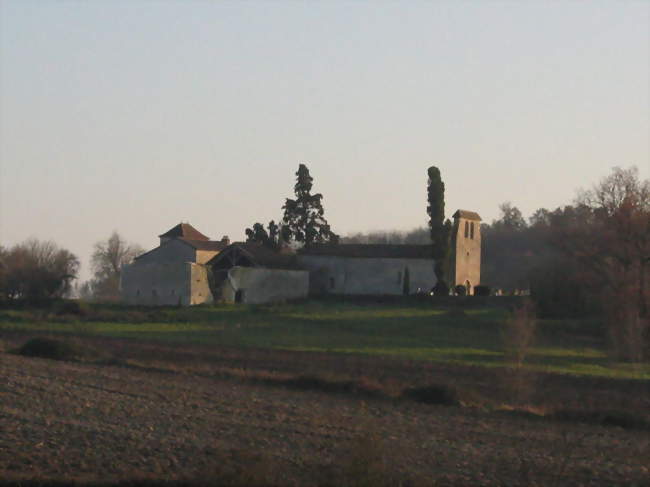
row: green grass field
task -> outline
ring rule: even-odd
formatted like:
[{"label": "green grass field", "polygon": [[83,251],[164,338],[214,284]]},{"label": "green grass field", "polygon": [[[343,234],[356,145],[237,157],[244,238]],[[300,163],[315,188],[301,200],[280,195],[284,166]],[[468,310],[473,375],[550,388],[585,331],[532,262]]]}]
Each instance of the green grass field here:
[{"label": "green grass field", "polygon": [[[453,309],[432,306],[430,302],[396,302],[388,304],[359,304],[331,301],[311,301],[306,303],[268,306],[242,306],[226,305],[185,308],[135,308],[101,305],[87,307],[85,316],[71,316],[36,310],[0,310],[0,331],[18,331],[106,336],[138,339],[209,344],[237,347],[255,347],[291,350],[395,356],[402,358],[494,367],[507,365],[502,342],[502,325],[509,315],[506,309],[491,307],[465,309],[463,313]],[[608,358],[602,330],[597,322],[573,320],[539,320],[536,342],[526,358],[526,366],[534,369],[562,373],[650,380],[650,364],[637,365],[614,363]]]}]

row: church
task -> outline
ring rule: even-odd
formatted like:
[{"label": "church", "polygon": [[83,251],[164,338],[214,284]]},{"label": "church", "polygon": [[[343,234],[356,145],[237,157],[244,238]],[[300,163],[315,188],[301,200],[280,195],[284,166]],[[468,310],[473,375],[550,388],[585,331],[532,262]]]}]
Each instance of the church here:
[{"label": "church", "polygon": [[[124,301],[131,304],[152,305],[193,305],[217,302],[231,302],[257,304],[286,301],[321,295],[403,295],[427,293],[436,285],[435,265],[430,245],[360,244],[320,244],[297,250],[290,247],[272,249],[256,243],[232,242],[225,236],[218,240],[212,240],[187,223],[180,223],[161,235],[159,246],[137,257],[134,262],[122,269],[121,292]],[[460,210],[454,213],[453,231],[451,241],[450,284],[464,286],[468,295],[473,294],[475,286],[480,285],[481,248],[480,217],[476,212]]]}]

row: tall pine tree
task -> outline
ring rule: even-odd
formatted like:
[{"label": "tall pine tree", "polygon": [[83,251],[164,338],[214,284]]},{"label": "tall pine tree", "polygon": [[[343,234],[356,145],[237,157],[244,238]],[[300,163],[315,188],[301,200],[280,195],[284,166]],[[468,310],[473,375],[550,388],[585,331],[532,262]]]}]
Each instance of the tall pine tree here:
[{"label": "tall pine tree", "polygon": [[322,204],[322,193],[311,194],[313,180],[306,165],[300,163],[296,176],[296,183],[294,187],[295,199],[287,198],[283,207],[284,213],[283,224],[281,229],[283,241],[288,241],[292,240],[301,243],[308,247],[315,243],[338,243],[338,236],[332,232],[329,225],[324,217],[324,210]]},{"label": "tall pine tree", "polygon": [[429,223],[432,245],[432,251],[435,262],[435,271],[438,281],[436,293],[444,294],[444,288],[448,288],[448,283],[446,282],[449,257],[449,240],[451,232],[451,222],[447,219],[445,222],[445,205],[444,198],[445,186],[441,178],[440,172],[437,167],[433,166],[428,169],[428,201],[427,212],[429,216]]}]

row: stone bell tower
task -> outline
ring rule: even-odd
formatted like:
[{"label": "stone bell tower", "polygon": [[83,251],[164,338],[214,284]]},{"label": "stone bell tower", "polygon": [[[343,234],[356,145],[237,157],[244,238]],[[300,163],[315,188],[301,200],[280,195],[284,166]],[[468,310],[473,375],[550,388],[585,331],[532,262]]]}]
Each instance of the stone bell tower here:
[{"label": "stone bell tower", "polygon": [[481,258],[481,237],[480,226],[481,218],[477,213],[464,210],[457,210],[453,216],[454,221],[452,230],[451,275],[450,284],[454,287],[461,285],[465,287],[467,295],[474,295],[474,287],[480,284]]}]

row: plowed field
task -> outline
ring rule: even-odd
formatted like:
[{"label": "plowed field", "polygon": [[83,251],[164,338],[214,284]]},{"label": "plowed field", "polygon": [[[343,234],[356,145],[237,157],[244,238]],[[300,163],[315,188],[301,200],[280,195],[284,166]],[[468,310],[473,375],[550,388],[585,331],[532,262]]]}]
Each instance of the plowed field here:
[{"label": "plowed field", "polygon": [[[650,485],[650,434],[647,430],[557,421],[473,407],[445,407],[386,397],[374,398],[356,394],[291,389],[259,378],[315,369],[387,383],[405,382],[410,373],[415,383],[424,380],[417,371],[439,382],[444,378],[487,394],[502,394],[492,375],[450,366],[317,354],[264,351],[229,351],[196,346],[183,348],[127,341],[88,338],[81,342],[102,349],[114,359],[101,362],[65,362],[0,353],[0,474],[6,481],[24,479],[99,481],[182,479],[192,481],[228,481],[235,484],[310,485],[370,484],[408,482],[421,485]],[[640,381],[613,389],[609,397],[604,384],[560,378],[535,383],[561,396],[622,404],[626,394],[638,408],[647,405],[647,383]],[[14,337],[5,341],[7,350],[24,338]]]}]

